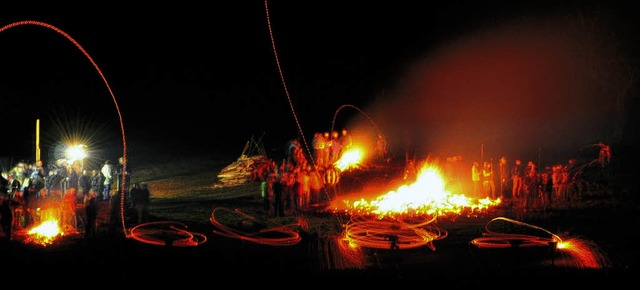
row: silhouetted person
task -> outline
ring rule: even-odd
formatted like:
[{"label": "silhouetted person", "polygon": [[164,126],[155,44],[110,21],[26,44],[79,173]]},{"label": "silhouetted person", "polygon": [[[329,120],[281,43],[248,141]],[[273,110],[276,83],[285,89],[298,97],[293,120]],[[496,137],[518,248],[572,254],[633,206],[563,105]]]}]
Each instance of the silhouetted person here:
[{"label": "silhouetted person", "polygon": [[148,220],[148,209],[150,201],[150,192],[146,183],[135,183],[133,187],[130,192],[132,200],[132,204],[135,210],[137,217],[137,224],[142,224]]},{"label": "silhouetted person", "polygon": [[84,238],[95,238],[97,230],[98,200],[98,194],[91,190],[88,194],[84,195],[85,215],[86,221]]},{"label": "silhouetted person", "polygon": [[3,235],[3,240],[9,241],[12,240],[13,232],[14,212],[14,208],[20,205],[20,203],[10,198],[8,194],[3,193],[1,196],[2,200],[0,202],[0,223]]},{"label": "silhouetted person", "polygon": [[87,196],[90,192],[91,188],[91,176],[89,175],[88,174],[87,170],[83,170],[81,175],[78,180],[78,186],[83,198]]}]

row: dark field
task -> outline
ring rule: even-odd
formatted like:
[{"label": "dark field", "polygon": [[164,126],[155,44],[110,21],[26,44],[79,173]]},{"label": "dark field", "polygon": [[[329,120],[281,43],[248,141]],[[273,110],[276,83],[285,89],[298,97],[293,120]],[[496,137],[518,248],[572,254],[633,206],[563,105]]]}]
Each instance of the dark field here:
[{"label": "dark field", "polygon": [[[120,281],[142,282],[161,285],[170,282],[186,283],[243,282],[246,277],[252,282],[281,283],[299,279],[326,281],[333,279],[418,279],[456,288],[476,286],[505,288],[559,284],[565,286],[617,285],[625,283],[637,273],[640,237],[637,233],[639,216],[634,182],[627,173],[615,172],[608,186],[570,205],[558,203],[548,210],[523,213],[515,209],[507,202],[486,212],[440,219],[434,224],[443,235],[425,246],[406,248],[400,243],[393,247],[391,235],[388,248],[364,248],[349,256],[340,250],[338,239],[349,216],[321,210],[269,219],[263,211],[259,183],[247,183],[236,186],[221,186],[217,178],[218,172],[235,159],[206,158],[196,160],[173,160],[168,163],[132,165],[132,182],[146,182],[151,190],[150,223],[135,229],[131,209],[125,209],[125,231],[120,224],[109,226],[108,202],[101,202],[102,209],[96,238],[84,239],[81,231],[60,237],[48,246],[23,242],[24,233],[17,233],[15,240],[1,244],[3,276],[78,279],[108,278],[109,282]],[[564,254],[550,246],[521,246],[516,241],[508,248],[486,248],[471,244],[472,240],[482,237],[489,222],[498,217],[504,217],[540,227],[566,238],[580,239],[590,246],[598,267],[587,267],[576,257]],[[345,189],[361,187],[347,183],[362,184],[366,174],[349,179],[345,178]],[[264,233],[269,228],[287,228],[282,232]],[[391,172],[388,177],[374,176],[376,180],[394,179]],[[130,235],[132,228],[137,235]]]}]

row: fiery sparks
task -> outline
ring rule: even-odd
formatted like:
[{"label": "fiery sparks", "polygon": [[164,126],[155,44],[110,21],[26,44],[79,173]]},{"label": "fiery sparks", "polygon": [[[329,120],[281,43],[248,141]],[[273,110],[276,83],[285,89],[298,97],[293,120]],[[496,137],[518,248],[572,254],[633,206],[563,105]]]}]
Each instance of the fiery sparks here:
[{"label": "fiery sparks", "polygon": [[576,268],[585,269],[601,269],[610,266],[610,262],[606,255],[598,249],[600,248],[592,242],[583,239],[572,237],[558,243],[557,250],[561,255],[561,260],[555,263],[562,264],[563,262]]}]

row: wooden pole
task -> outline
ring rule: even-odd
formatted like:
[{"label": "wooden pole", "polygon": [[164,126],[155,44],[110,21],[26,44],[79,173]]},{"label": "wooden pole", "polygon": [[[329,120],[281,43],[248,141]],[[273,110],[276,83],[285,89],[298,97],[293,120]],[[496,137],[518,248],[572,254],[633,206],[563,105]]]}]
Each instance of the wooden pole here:
[{"label": "wooden pole", "polygon": [[40,138],[40,121],[38,118],[36,121],[36,130],[35,153],[35,161],[40,161]]}]

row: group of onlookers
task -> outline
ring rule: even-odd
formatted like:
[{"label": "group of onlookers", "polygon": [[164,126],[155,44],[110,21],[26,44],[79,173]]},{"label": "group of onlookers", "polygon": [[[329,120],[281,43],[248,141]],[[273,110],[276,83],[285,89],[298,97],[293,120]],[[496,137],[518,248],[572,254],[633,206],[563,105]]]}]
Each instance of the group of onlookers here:
[{"label": "group of onlookers", "polygon": [[[41,160],[31,163],[23,161],[18,162],[8,171],[3,171],[0,180],[0,194],[2,209],[0,213],[0,219],[3,226],[0,237],[11,240],[13,231],[30,227],[46,219],[53,218],[57,219],[62,230],[83,230],[86,237],[94,237],[97,231],[99,210],[102,206],[98,201],[110,201],[112,196],[118,195],[122,182],[120,178],[125,173],[124,191],[133,199],[131,205],[135,210],[138,223],[146,220],[148,216],[147,210],[149,198],[148,189],[145,184],[136,184],[129,190],[129,177],[127,172],[122,172],[122,157],[118,165],[113,167],[107,159],[99,168],[89,170],[67,162],[63,159],[57,160],[45,167]],[[119,207],[119,201],[105,203],[103,207],[109,207],[111,213],[116,212]],[[113,224],[118,215],[112,216],[105,223]],[[112,183],[116,183],[115,190],[110,189]]]},{"label": "group of onlookers", "polygon": [[494,199],[510,199],[516,207],[525,210],[536,209],[549,209],[554,202],[561,202],[572,203],[579,199],[585,190],[584,185],[587,181],[583,177],[584,170],[596,163],[600,169],[606,167],[611,163],[611,150],[609,146],[599,142],[600,150],[596,160],[583,164],[577,164],[577,159],[569,159],[566,164],[556,164],[539,169],[535,162],[530,160],[525,164],[519,159],[515,159],[512,165],[508,165],[506,157],[501,157],[498,162],[498,169],[494,171],[492,167],[492,162],[484,161],[481,167],[479,162],[474,162],[471,169],[471,176],[474,187],[474,193],[476,197],[486,197]]}]

